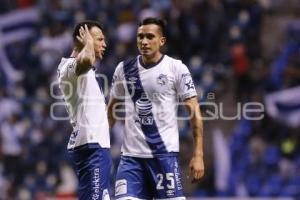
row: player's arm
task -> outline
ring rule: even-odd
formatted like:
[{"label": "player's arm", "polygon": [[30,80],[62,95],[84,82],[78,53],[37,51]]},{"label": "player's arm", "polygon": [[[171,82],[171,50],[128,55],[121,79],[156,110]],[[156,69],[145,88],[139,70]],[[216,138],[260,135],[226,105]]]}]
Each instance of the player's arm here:
[{"label": "player's arm", "polygon": [[77,62],[76,69],[76,74],[79,75],[88,71],[92,66],[95,62],[96,59],[94,47],[94,40],[89,31],[87,25],[84,26],[79,29],[79,34],[77,37],[78,41],[83,45],[83,47],[79,54],[76,57]]},{"label": "player's arm", "polygon": [[109,126],[111,129],[114,125],[116,121],[115,115],[115,111],[114,113],[117,103],[118,103],[121,101],[113,97],[112,98],[111,96],[109,101],[107,110],[109,111],[107,112],[108,118]]},{"label": "player's arm", "polygon": [[193,181],[196,181],[200,179],[204,174],[204,170],[203,149],[203,125],[202,118],[199,106],[197,99],[197,97],[193,97],[185,100],[185,105],[189,113],[192,130],[193,133],[194,143],[193,155],[191,160],[189,164],[190,169],[193,177]]}]

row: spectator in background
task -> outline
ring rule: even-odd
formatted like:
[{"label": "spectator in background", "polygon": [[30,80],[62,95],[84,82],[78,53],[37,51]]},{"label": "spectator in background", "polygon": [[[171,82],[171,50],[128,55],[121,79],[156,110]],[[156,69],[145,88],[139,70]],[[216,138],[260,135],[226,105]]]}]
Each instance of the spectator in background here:
[{"label": "spectator in background", "polygon": [[[236,102],[231,98],[236,96],[235,86],[241,86],[243,99],[258,102],[269,92],[299,85],[299,55],[283,54],[292,51],[299,52],[299,31],[299,2],[294,0],[215,0],[211,1],[149,0],[138,1],[82,0],[69,1],[51,0],[34,1],[30,0],[2,0],[0,8],[1,57],[0,62],[0,94],[0,125],[8,123],[8,116],[12,111],[18,114],[17,124],[27,121],[29,127],[23,136],[21,144],[22,149],[21,160],[24,176],[20,178],[20,186],[15,188],[14,199],[37,199],[36,194],[42,194],[50,198],[59,193],[63,194],[64,188],[59,191],[57,187],[60,183],[63,163],[70,164],[65,151],[65,146],[72,128],[68,122],[52,120],[50,113],[52,103],[61,101],[50,97],[49,86],[56,78],[56,69],[61,57],[70,51],[67,47],[73,39],[65,33],[71,30],[75,24],[88,18],[99,21],[106,27],[107,39],[110,47],[101,63],[100,72],[106,74],[110,81],[114,71],[114,66],[126,56],[136,55],[135,32],[131,30],[136,20],[151,16],[162,16],[168,20],[168,43],[165,50],[171,57],[179,57],[187,64],[195,82],[195,89],[199,88],[202,103],[206,101],[207,92],[213,92],[218,102],[224,103],[224,108],[232,112],[227,116],[233,116],[236,112]],[[261,191],[270,189],[281,195],[299,197],[297,177],[295,169],[300,170],[300,159],[297,144],[293,141],[299,141],[299,130],[290,130],[284,123],[280,129],[274,119],[265,117],[263,121],[252,121],[249,126],[257,127],[248,134],[247,129],[241,131],[242,137],[246,130],[249,137],[238,139],[231,131],[231,124],[240,124],[235,121],[225,121],[222,130],[224,134],[235,141],[231,148],[235,149],[232,158],[232,173],[228,185],[229,189],[222,194],[218,193],[213,181],[214,174],[210,173],[213,157],[208,155],[206,176],[197,186],[182,176],[187,196],[210,196],[223,195],[234,196],[240,193],[236,190],[248,190],[248,195],[255,196],[262,195]],[[288,159],[288,165],[284,165],[284,173],[279,173],[284,180],[278,190],[265,182],[271,175],[265,172],[264,158],[265,147],[271,144],[281,148],[282,156]],[[235,62],[231,53],[236,44],[244,44],[243,56],[248,60],[247,69],[242,73],[247,76],[247,85],[242,81],[238,84],[237,76],[233,73]],[[187,157],[192,139],[187,123],[180,126],[181,153],[180,157]],[[257,146],[261,148],[257,163],[253,168],[247,161],[247,157],[256,157],[255,152],[247,154],[253,135],[263,138]],[[0,162],[0,199],[9,199],[5,188],[14,187],[2,171],[4,163],[3,158]],[[119,158],[119,130],[124,128],[120,122],[112,131],[116,133],[117,140],[112,140],[115,164]],[[293,36],[286,33],[287,23],[295,24]],[[182,158],[181,165],[183,172],[188,171],[188,159]],[[53,112],[59,116],[66,115],[64,105]],[[118,31],[130,34],[126,42],[119,37]],[[9,72],[7,63],[16,70],[20,70],[23,74]],[[42,88],[48,95],[41,98],[38,91]],[[24,91],[22,95],[14,95],[19,88]],[[270,83],[266,80],[275,75],[275,80]],[[210,121],[204,128],[210,133]],[[210,155],[210,145],[206,145],[206,153]],[[68,191],[76,191],[73,183]],[[18,9],[31,4],[30,9]],[[272,72],[278,61],[279,69]],[[219,124],[213,121],[211,125],[215,128]],[[206,134],[207,142],[213,134]],[[272,178],[277,188],[277,178]],[[284,46],[289,40],[293,45]],[[204,117],[207,110],[202,107]],[[65,51],[56,47],[62,45]],[[249,173],[249,167],[253,169],[253,173]],[[253,95],[260,97],[253,100]],[[281,40],[286,36],[288,41]],[[125,24],[125,28],[117,28]],[[179,116],[184,114],[179,110]],[[59,38],[66,38],[62,42]]]},{"label": "spectator in background", "polygon": [[22,156],[23,152],[23,148],[22,144],[27,127],[26,123],[22,122],[23,121],[18,120],[18,116],[16,113],[12,113],[7,117],[7,121],[1,124],[0,129],[0,155],[3,159],[4,165],[4,170],[3,172],[5,176],[11,184],[9,189],[9,193],[14,196],[19,186],[24,175],[23,172]]}]

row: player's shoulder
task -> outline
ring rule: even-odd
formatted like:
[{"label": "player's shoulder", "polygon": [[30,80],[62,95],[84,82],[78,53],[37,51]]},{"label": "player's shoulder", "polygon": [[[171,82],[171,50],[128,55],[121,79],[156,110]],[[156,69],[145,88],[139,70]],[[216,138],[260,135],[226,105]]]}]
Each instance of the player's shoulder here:
[{"label": "player's shoulder", "polygon": [[60,62],[58,66],[58,69],[61,70],[67,70],[69,66],[70,67],[74,67],[76,64],[76,58],[70,57],[71,58],[67,58],[63,57]]},{"label": "player's shoulder", "polygon": [[164,55],[165,59],[164,57],[165,62],[169,62],[170,63],[174,66],[179,66],[183,65],[183,64],[182,60],[181,60],[177,58],[172,57],[167,55]]},{"label": "player's shoulder", "polygon": [[121,76],[123,73],[123,68],[124,64],[122,60],[121,62],[118,63],[115,69],[114,76]]},{"label": "player's shoulder", "polygon": [[131,65],[135,62],[137,61],[138,57],[130,57],[126,59],[118,63],[118,64],[115,70],[117,72],[123,72],[125,64],[126,65]]},{"label": "player's shoulder", "polygon": [[117,71],[122,70],[123,70],[124,65],[124,61],[122,61],[118,63],[115,70]]},{"label": "player's shoulder", "polygon": [[59,79],[70,79],[71,77],[75,77],[76,61],[77,63],[76,58],[64,58],[64,56],[61,60],[61,62],[59,63],[57,71]]},{"label": "player's shoulder", "polygon": [[170,67],[173,68],[171,69],[175,71],[175,72],[181,69],[186,68],[186,66],[180,59],[176,58],[166,55],[165,56],[165,62],[168,62]]}]

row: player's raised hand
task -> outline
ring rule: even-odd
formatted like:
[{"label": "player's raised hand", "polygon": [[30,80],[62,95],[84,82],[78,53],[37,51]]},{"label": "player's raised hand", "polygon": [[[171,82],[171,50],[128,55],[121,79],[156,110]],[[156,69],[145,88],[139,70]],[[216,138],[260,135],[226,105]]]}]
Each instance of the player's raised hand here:
[{"label": "player's raised hand", "polygon": [[81,26],[79,30],[79,35],[76,36],[76,37],[80,43],[84,46],[88,43],[93,44],[93,39],[92,35],[91,35],[87,25],[83,26],[85,27]]},{"label": "player's raised hand", "polygon": [[204,173],[204,164],[203,157],[197,156],[193,156],[191,160],[189,165],[190,169],[191,176],[193,177],[192,181],[193,183],[197,181],[202,177],[203,177]]}]

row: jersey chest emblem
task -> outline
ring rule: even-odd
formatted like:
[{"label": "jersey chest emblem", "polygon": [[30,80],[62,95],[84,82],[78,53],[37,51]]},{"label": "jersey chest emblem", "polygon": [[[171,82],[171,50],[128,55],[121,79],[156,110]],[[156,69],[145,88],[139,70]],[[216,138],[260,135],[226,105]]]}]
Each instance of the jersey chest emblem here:
[{"label": "jersey chest emblem", "polygon": [[160,86],[164,86],[168,84],[168,79],[167,75],[163,74],[160,74],[157,78],[157,82]]}]

